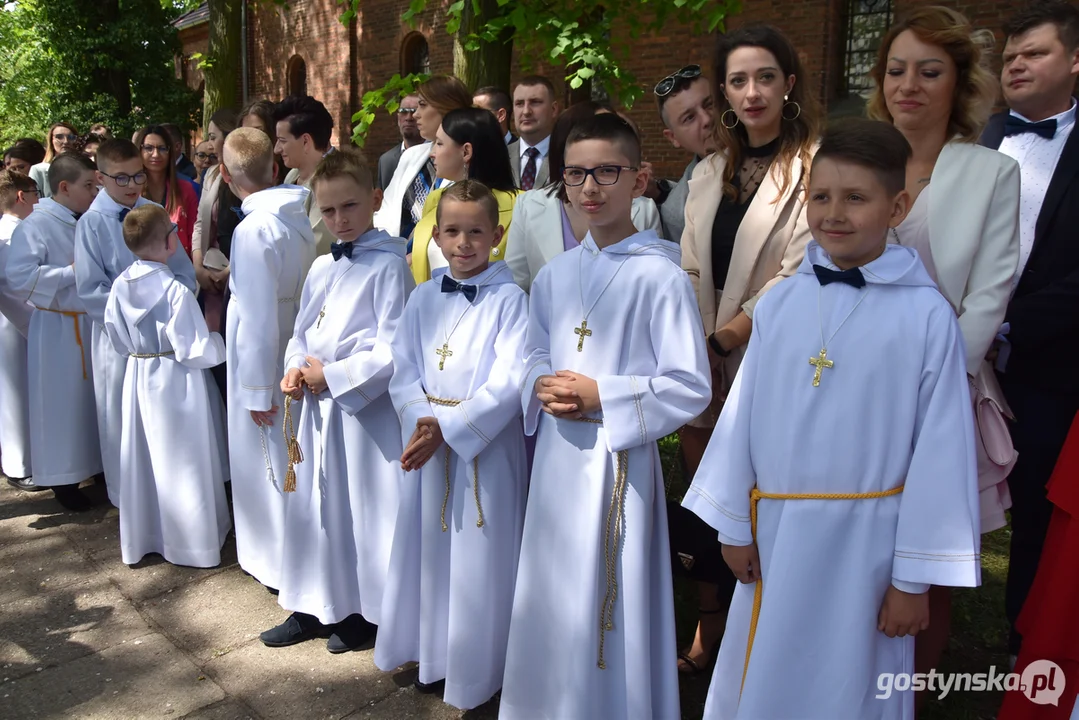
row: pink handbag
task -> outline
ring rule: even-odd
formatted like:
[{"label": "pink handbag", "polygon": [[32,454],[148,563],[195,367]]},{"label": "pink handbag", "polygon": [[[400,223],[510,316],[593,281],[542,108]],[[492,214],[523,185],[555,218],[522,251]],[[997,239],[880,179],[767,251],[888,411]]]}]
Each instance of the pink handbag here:
[{"label": "pink handbag", "polygon": [[1014,416],[1004,397],[995,375],[988,362],[983,362],[977,374],[969,379],[974,417],[982,533],[1003,527],[1007,522],[1003,512],[1011,506],[1011,499],[1006,480],[1015,465],[1018,456],[1011,439],[1007,421],[1014,420]]}]

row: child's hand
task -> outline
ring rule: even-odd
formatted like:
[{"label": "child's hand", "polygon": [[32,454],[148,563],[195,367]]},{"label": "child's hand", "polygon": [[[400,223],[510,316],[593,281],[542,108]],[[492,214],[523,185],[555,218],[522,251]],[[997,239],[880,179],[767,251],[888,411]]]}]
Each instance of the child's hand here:
[{"label": "child's hand", "polygon": [[928,593],[914,594],[906,593],[889,584],[878,618],[878,629],[890,638],[901,637],[908,635],[915,636],[918,632],[928,629],[930,620]]},{"label": "child's hand", "polygon": [[424,466],[443,443],[444,439],[438,420],[433,417],[423,417],[418,420],[417,427],[401,459],[402,466],[406,471],[417,470]]},{"label": "child's hand", "polygon": [[761,579],[760,560],[756,543],[745,546],[721,545],[722,556],[727,565],[740,582],[747,584],[754,583]]},{"label": "child's hand", "polygon": [[273,418],[280,407],[273,405],[269,411],[250,411],[251,418],[258,427],[269,427],[273,425]]},{"label": "child's hand", "polygon": [[553,375],[545,375],[537,378],[534,387],[537,399],[542,403],[542,410],[552,416],[576,419],[581,417],[581,412],[577,403],[577,399],[572,390],[567,387],[564,381]]},{"label": "child's hand", "polygon": [[563,381],[563,387],[569,390],[576,399],[576,403],[581,413],[591,413],[599,410],[601,406],[597,382],[593,379],[584,375],[568,370],[559,370],[555,377]]},{"label": "child's hand", "polygon": [[296,400],[302,399],[302,392],[303,376],[299,369],[293,368],[288,370],[281,382],[280,386],[282,393]]},{"label": "child's hand", "polygon": [[304,381],[315,395],[319,395],[327,389],[327,385],[324,374],[324,366],[318,359],[308,355],[305,359],[308,364],[306,368],[300,369]]}]

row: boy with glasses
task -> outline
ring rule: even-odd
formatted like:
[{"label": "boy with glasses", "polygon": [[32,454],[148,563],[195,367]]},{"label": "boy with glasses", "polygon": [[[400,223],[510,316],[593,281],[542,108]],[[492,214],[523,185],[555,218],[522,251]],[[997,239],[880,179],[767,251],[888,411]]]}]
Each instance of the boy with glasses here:
[{"label": "boy with glasses", "polygon": [[[128,140],[116,139],[101,143],[97,153],[97,182],[104,191],[98,194],[90,208],[78,221],[75,243],[75,269],[77,290],[93,323],[93,374],[101,452],[110,502],[119,507],[120,497],[120,418],[126,358],[116,352],[104,329],[105,308],[113,282],[136,258],[123,241],[123,219],[134,208],[152,203],[141,195],[147,178],[139,148]],[[185,253],[177,253],[168,260],[169,267],[178,280],[194,292],[196,284],[193,266]]]}]

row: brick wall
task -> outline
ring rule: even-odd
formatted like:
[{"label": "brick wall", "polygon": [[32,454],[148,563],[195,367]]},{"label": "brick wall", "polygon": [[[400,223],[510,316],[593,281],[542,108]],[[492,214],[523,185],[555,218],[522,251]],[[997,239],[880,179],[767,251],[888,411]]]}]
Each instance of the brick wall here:
[{"label": "brick wall", "polygon": [[[352,27],[345,27],[337,20],[341,7],[328,0],[294,0],[287,9],[263,3],[249,5],[249,37],[251,96],[279,99],[287,93],[287,69],[290,58],[298,54],[306,61],[308,92],[324,102],[336,120],[335,145],[348,140],[352,115],[365,91],[376,88],[402,68],[401,46],[411,32],[421,32],[428,40],[432,73],[452,72],[452,39],[444,31],[444,15],[438,2],[417,20],[415,30],[401,24],[400,17],[408,5],[407,0],[365,0]],[[744,12],[727,20],[731,29],[749,21],[769,21],[785,32],[799,49],[808,82],[822,102],[834,110],[844,107],[837,95],[844,66],[846,0],[744,0]],[[699,63],[711,72],[713,38],[694,35],[689,28],[670,23],[662,32],[636,40],[628,65],[646,92],[629,114],[643,131],[645,156],[663,176],[678,177],[688,158],[662,138],[662,126],[650,90],[660,78],[686,64]],[[1004,19],[1025,4],[1023,0],[943,0],[968,15],[977,26],[990,28],[998,34]],[[391,116],[380,113],[369,135],[366,150],[372,159],[397,142],[396,124]],[[934,0],[894,0],[893,13],[897,15],[918,4]],[[540,70],[555,80],[563,74],[558,68],[539,66],[528,71]],[[514,62],[514,80],[525,72]]]}]

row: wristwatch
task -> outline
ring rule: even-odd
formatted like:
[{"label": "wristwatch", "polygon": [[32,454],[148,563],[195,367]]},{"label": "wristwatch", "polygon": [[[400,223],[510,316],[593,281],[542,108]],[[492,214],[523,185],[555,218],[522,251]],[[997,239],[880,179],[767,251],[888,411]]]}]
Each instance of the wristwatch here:
[{"label": "wristwatch", "polygon": [[712,350],[721,357],[729,357],[731,350],[724,350],[722,346],[715,336],[715,332],[708,336],[707,341]]}]

